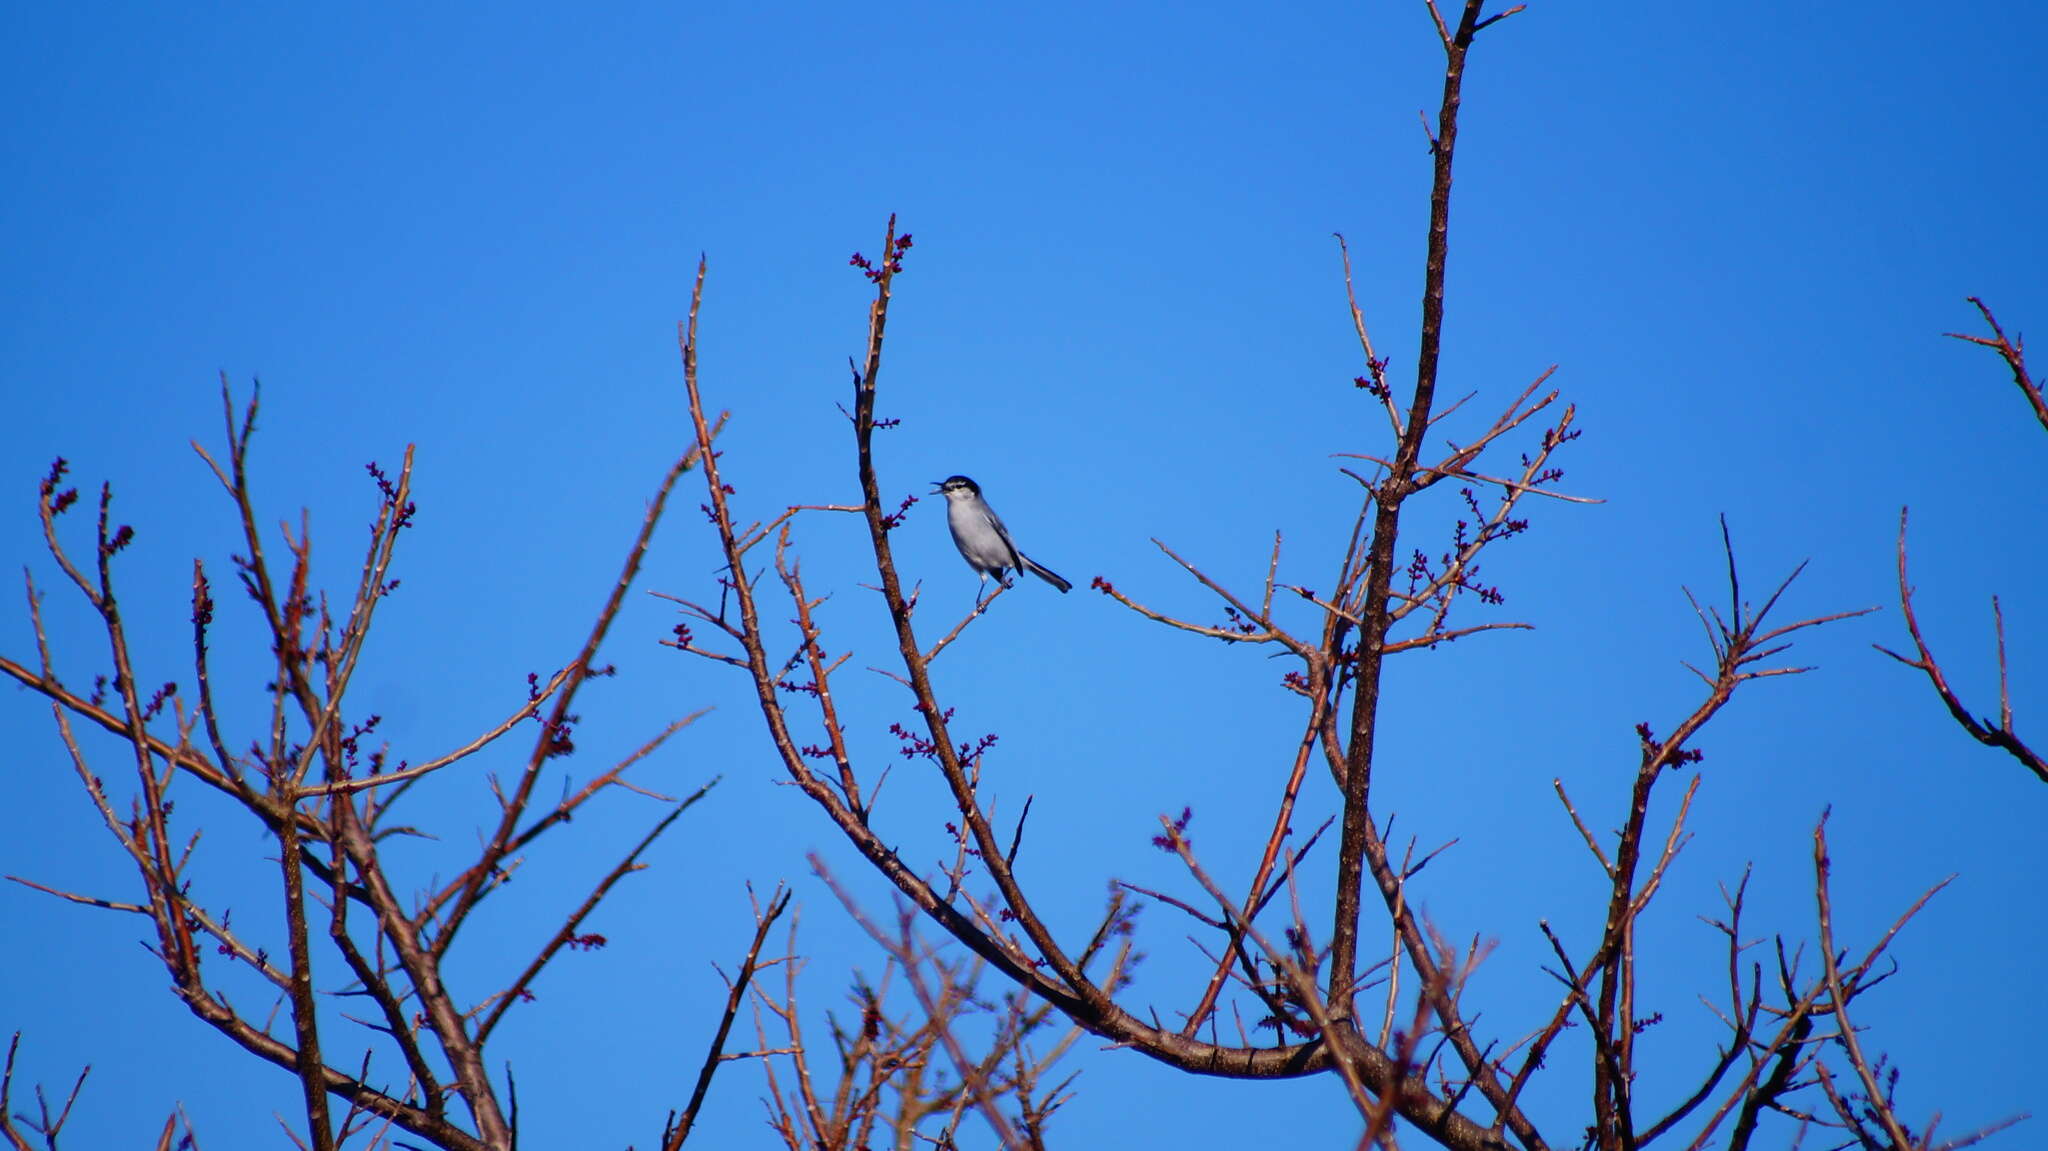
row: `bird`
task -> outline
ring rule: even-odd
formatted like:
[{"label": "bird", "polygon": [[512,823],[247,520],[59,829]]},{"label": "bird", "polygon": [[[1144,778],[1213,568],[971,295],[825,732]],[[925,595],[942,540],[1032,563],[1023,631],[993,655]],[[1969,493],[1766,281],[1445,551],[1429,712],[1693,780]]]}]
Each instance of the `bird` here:
[{"label": "bird", "polygon": [[956,474],[934,484],[934,493],[944,493],[948,503],[948,523],[954,542],[969,566],[979,574],[983,591],[989,575],[994,575],[1005,589],[1011,585],[1007,573],[1028,570],[1064,593],[1071,591],[1071,582],[1024,555],[1015,545],[1007,528],[983,498],[979,485],[969,477]]}]

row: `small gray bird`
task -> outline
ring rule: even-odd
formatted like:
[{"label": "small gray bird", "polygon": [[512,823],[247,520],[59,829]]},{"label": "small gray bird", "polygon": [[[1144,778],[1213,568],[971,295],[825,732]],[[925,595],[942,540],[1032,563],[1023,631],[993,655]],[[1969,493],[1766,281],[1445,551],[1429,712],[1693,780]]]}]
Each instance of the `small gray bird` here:
[{"label": "small gray bird", "polygon": [[948,502],[948,524],[957,547],[965,560],[981,577],[983,591],[989,575],[994,575],[1005,588],[1011,585],[1007,573],[1028,570],[1066,594],[1072,588],[1070,582],[1027,557],[1017,548],[1004,524],[983,498],[979,486],[971,479],[962,475],[954,475],[935,483],[934,491],[945,495]]}]

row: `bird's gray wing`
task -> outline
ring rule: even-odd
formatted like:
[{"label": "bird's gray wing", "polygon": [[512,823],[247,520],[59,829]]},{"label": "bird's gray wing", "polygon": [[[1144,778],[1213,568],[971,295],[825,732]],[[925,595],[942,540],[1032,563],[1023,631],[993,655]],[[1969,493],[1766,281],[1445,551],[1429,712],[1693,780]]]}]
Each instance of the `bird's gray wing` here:
[{"label": "bird's gray wing", "polygon": [[1000,538],[1007,551],[1009,558],[1009,567],[1020,572],[1024,570],[1025,562],[1006,527],[994,511],[984,505],[987,523]]}]

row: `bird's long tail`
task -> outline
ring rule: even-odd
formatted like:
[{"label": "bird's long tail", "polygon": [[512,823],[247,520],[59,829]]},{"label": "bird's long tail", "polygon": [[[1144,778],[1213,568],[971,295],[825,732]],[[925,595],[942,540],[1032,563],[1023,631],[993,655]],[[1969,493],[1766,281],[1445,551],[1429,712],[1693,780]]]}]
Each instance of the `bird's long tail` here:
[{"label": "bird's long tail", "polygon": [[1061,576],[1031,559],[1020,555],[1020,557],[1031,572],[1055,587],[1062,593],[1066,593],[1071,590],[1072,584]]}]

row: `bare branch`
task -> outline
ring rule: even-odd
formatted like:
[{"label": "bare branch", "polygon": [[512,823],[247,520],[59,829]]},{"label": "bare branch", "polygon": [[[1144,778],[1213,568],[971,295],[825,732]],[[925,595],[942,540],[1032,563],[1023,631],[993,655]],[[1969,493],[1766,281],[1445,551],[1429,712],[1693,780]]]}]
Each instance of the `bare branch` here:
[{"label": "bare branch", "polygon": [[1952,688],[1922,633],[1913,604],[1914,589],[1909,580],[1907,564],[1907,510],[1902,507],[1897,552],[1898,581],[1901,610],[1917,656],[1911,659],[1881,645],[1872,645],[1895,660],[1922,672],[1955,721],[1974,739],[1987,746],[2005,750],[2042,780],[2048,783],[2048,757],[2019,738],[2014,729],[2009,697],[2003,622],[1996,597],[1993,602],[1999,680],[2000,712],[1997,719],[1974,717]]},{"label": "bare branch", "polygon": [[677,1151],[687,1140],[704,1103],[712,1080],[723,1057],[723,1049],[754,974],[759,969],[761,952],[770,931],[789,906],[793,893],[779,887],[771,896],[765,913],[757,908],[755,934],[735,977],[730,981],[727,1003],[709,1046],[690,1098],[680,1115],[671,1113],[663,1134],[662,1145],[665,1151]]}]

